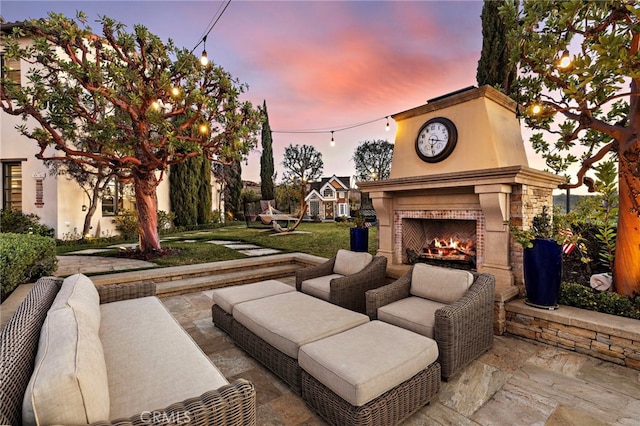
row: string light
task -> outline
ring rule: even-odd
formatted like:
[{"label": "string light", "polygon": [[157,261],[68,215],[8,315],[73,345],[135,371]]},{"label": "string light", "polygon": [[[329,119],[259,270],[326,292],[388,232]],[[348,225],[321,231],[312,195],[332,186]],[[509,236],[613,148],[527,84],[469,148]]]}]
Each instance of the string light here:
[{"label": "string light", "polygon": [[348,125],[343,126],[337,129],[330,130],[326,128],[322,129],[313,129],[291,130],[272,130],[271,133],[296,134],[314,134],[331,133],[331,146],[335,146],[335,142],[334,133],[351,129],[367,125],[383,119],[387,119],[385,130],[389,131],[389,115],[384,117],[378,118],[364,122]]},{"label": "string light", "polygon": [[172,95],[174,96],[178,96],[180,93],[180,89],[177,87],[173,87],[171,90]]},{"label": "string light", "polygon": [[559,68],[564,69],[565,69],[569,68],[572,62],[572,60],[567,49],[565,49],[561,56],[561,57],[558,64]]},{"label": "string light", "polygon": [[537,115],[541,113],[542,111],[542,107],[540,104],[536,103],[532,105],[531,110],[532,114]]},{"label": "string light", "polygon": [[206,66],[209,62],[207,55],[206,48],[206,42],[207,36],[206,34],[203,38],[203,44],[204,42],[203,51],[200,59],[201,65]]},{"label": "string light", "polygon": [[388,131],[390,130],[389,117],[388,115],[386,118],[387,121],[386,122],[385,131],[389,132]]},{"label": "string light", "polygon": [[204,123],[200,125],[199,128],[200,133],[205,134],[208,132],[208,126]]}]

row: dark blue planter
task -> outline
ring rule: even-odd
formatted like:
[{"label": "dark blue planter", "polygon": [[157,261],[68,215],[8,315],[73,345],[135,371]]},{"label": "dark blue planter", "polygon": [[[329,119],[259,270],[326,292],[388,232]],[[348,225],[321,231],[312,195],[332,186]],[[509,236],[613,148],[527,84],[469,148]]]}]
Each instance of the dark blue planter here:
[{"label": "dark blue planter", "polygon": [[552,239],[535,239],[533,242],[533,247],[524,250],[524,281],[526,292],[526,296],[525,303],[535,307],[552,310],[558,308],[557,302],[560,289],[562,274],[562,246]]},{"label": "dark blue planter", "polygon": [[357,252],[368,252],[368,228],[350,228],[350,250]]}]

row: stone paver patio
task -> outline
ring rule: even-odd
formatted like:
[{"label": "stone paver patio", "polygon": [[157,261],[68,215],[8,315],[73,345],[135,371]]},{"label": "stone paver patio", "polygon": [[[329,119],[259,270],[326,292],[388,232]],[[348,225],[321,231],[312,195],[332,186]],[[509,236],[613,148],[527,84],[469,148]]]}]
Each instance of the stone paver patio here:
[{"label": "stone paver patio", "polygon": [[[640,372],[561,349],[508,336],[496,336],[493,348],[474,362],[458,376],[449,382],[443,382],[441,391],[436,400],[412,416],[404,424],[417,425],[640,425]],[[288,386],[235,345],[229,337],[212,324],[210,290],[161,299],[174,316],[230,381],[241,377],[254,382],[257,391],[258,425],[321,425],[325,422],[313,413],[299,397],[291,392]],[[293,286],[293,277],[280,280]]]}]

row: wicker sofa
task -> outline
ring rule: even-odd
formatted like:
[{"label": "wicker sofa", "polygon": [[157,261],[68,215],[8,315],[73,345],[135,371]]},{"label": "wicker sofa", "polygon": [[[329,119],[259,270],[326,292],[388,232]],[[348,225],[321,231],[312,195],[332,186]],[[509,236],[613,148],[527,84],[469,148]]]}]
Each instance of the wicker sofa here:
[{"label": "wicker sofa", "polygon": [[493,343],[493,308],[495,285],[494,275],[473,273],[466,271],[432,266],[424,264],[415,264],[406,274],[391,284],[370,291],[366,293],[367,313],[371,319],[380,319],[432,338],[437,342],[443,379],[448,380],[457,374],[465,366],[491,347]]},{"label": "wicker sofa", "polygon": [[366,309],[366,302],[365,295],[366,291],[385,285],[386,275],[387,258],[383,256],[373,256],[368,253],[360,252],[353,252],[341,249],[334,257],[321,264],[300,269],[296,271],[296,290],[309,294],[350,310],[364,314]]},{"label": "wicker sofa", "polygon": [[[155,295],[155,283],[145,283],[125,285],[95,286],[88,278],[79,274],[63,280],[58,278],[43,278],[37,282],[2,331],[0,343],[2,366],[0,373],[0,423],[4,425],[39,424],[111,424],[256,425],[255,389],[251,382],[239,379],[230,384],[170,314]],[[74,327],[63,327],[70,322]],[[104,361],[95,358],[102,356]]]}]

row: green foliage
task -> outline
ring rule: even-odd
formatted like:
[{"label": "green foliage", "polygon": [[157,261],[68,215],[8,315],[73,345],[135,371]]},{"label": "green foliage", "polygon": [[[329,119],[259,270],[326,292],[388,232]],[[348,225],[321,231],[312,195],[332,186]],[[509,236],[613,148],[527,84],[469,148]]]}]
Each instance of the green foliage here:
[{"label": "green foliage", "polygon": [[640,297],[632,298],[611,292],[599,292],[587,286],[575,283],[562,283],[558,303],[579,308],[620,316],[636,319],[640,319]]},{"label": "green foliage", "polygon": [[594,253],[611,272],[615,256],[615,247],[617,226],[619,198],[617,188],[617,172],[615,162],[611,161],[605,161],[595,166],[595,175],[594,190],[598,192],[594,196],[581,198],[572,211],[566,215],[566,219],[574,228],[586,230],[589,226],[595,227],[597,231],[593,233],[599,244],[598,250]]},{"label": "green foliage", "polygon": [[225,203],[225,210],[227,215],[230,215],[231,221],[235,217],[239,218],[239,214],[242,210],[242,193],[243,189],[242,176],[242,167],[240,162],[235,162],[225,167],[225,182],[226,182],[224,199]]},{"label": "green foliage", "polygon": [[0,274],[2,278],[0,288],[3,296],[11,291],[20,284],[36,281],[40,277],[53,274],[57,268],[56,245],[53,238],[36,235],[31,235],[8,233],[1,233],[0,238]]},{"label": "green foliage", "polygon": [[20,211],[9,209],[0,209],[0,228],[2,233],[32,234],[50,237],[54,237],[54,229],[43,224],[39,223],[40,218],[35,214],[26,214]]},{"label": "green foliage", "polygon": [[[499,8],[506,1],[485,0],[481,14],[483,42],[481,56],[478,62],[477,73],[477,82],[479,86],[488,84],[500,90],[507,95],[511,94],[517,68],[510,62],[510,52],[506,37],[509,32],[517,26],[515,16],[499,16]],[[518,4],[519,0],[510,0],[510,4]]]},{"label": "green foliage", "polygon": [[262,199],[270,200],[275,198],[274,185],[274,179],[275,173],[272,143],[272,134],[270,126],[266,103],[266,99],[263,103],[263,108],[264,120],[262,126],[262,151],[260,159],[260,165],[261,189]]},{"label": "green foliage", "polygon": [[161,232],[171,232],[174,228],[175,213],[173,212],[158,211],[158,230]]},{"label": "green foliage", "polygon": [[136,212],[126,210],[120,212],[114,217],[113,221],[116,226],[116,230],[118,230],[123,238],[126,240],[132,239],[138,236],[138,217]]},{"label": "green foliage", "polygon": [[300,185],[315,181],[321,177],[324,164],[322,158],[322,154],[312,146],[308,145],[290,145],[285,148],[284,157],[282,164],[284,168],[284,179]]},{"label": "green foliage", "polygon": [[353,222],[353,227],[361,229],[364,229],[366,221],[365,222],[365,217],[366,216],[362,215],[359,211],[355,214]]},{"label": "green foliage", "polygon": [[524,249],[533,247],[533,240],[537,238],[546,239],[554,239],[560,244],[564,244],[570,242],[577,242],[580,237],[563,232],[566,228],[566,224],[556,220],[549,214],[547,206],[543,206],[542,212],[534,217],[530,228],[521,228],[511,225],[510,228],[514,240],[520,244]]},{"label": "green foliage", "polygon": [[366,141],[360,142],[353,155],[352,158],[356,172],[356,179],[360,181],[383,180],[389,179],[393,154],[394,145],[385,140],[375,140],[373,141]]}]

